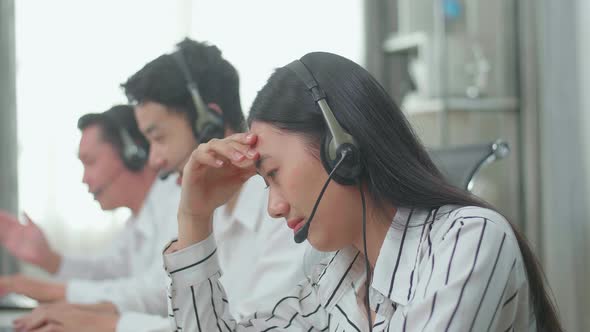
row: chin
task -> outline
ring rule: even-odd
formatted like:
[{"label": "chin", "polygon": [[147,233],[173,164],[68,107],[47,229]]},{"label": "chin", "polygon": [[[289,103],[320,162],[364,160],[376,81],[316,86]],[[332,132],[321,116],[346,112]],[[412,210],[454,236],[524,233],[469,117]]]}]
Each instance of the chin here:
[{"label": "chin", "polygon": [[322,252],[330,252],[335,251],[340,249],[342,248],[338,246],[332,241],[331,241],[325,237],[319,236],[315,236],[310,232],[308,239],[308,241],[314,249],[315,249]]},{"label": "chin", "polygon": [[100,206],[103,211],[110,211],[115,209],[119,206],[117,206],[108,202],[99,201]]}]

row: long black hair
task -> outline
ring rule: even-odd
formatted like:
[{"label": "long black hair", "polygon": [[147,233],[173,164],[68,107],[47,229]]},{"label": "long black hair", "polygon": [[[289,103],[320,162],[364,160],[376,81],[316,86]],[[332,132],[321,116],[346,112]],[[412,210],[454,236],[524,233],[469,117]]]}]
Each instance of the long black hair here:
[{"label": "long black hair", "polygon": [[[380,207],[390,206],[424,208],[431,209],[446,205],[476,206],[493,209],[488,203],[464,190],[454,187],[447,182],[434,164],[404,115],[382,86],[361,66],[343,57],[328,53],[316,52],[307,54],[301,59],[310,70],[327,95],[327,99],[338,121],[356,140],[360,148],[362,168],[361,180],[367,184],[369,194]],[[321,139],[327,130],[322,114],[304,85],[291,70],[284,67],[276,70],[256,97],[249,115],[249,122],[258,121],[268,123],[278,128],[301,135],[315,148],[319,148]],[[547,292],[543,273],[535,256],[523,235],[510,223],[519,245],[526,269],[537,328],[542,331],[563,331],[555,307]]]}]

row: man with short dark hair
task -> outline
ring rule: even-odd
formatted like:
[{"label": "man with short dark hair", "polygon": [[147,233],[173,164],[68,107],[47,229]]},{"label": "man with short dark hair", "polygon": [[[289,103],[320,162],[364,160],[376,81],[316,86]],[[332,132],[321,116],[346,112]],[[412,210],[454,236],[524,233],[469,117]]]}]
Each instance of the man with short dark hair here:
[{"label": "man with short dark hair", "polygon": [[[79,158],[84,168],[83,181],[104,211],[124,207],[131,209],[131,216],[121,234],[105,252],[94,257],[61,255],[51,248],[42,231],[30,220],[24,225],[20,224],[16,217],[4,212],[0,212],[0,241],[15,257],[40,267],[63,281],[43,281],[20,275],[0,277],[0,293],[13,292],[23,294],[41,301],[67,301],[73,303],[95,303],[105,301],[113,303],[115,307],[124,306],[129,302],[133,287],[147,279],[158,284],[162,283],[165,277],[162,271],[161,247],[177,234],[176,214],[179,198],[179,187],[172,181],[157,180],[157,171],[146,165],[150,146],[138,129],[131,105],[118,105],[104,112],[84,115],[78,120],[78,127],[82,134],[79,146]],[[163,313],[166,309],[165,290],[158,295],[162,304],[157,308],[146,308],[146,312]]]}]

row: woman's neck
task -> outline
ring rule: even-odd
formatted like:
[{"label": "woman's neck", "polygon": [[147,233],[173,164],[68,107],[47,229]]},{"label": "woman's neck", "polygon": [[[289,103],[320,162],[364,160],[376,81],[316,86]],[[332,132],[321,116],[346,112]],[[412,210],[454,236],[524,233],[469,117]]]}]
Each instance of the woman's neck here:
[{"label": "woman's neck", "polygon": [[388,231],[391,226],[396,209],[392,207],[384,209],[377,208],[367,200],[366,229],[366,252],[365,252],[362,228],[362,221],[359,225],[359,236],[353,241],[353,245],[368,258],[371,268],[374,269],[382,246]]}]

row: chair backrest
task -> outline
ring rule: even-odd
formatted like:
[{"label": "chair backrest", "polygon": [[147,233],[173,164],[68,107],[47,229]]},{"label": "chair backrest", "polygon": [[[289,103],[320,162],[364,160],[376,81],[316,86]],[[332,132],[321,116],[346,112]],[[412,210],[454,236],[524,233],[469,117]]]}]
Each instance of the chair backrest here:
[{"label": "chair backrest", "polygon": [[455,146],[433,149],[427,149],[433,161],[450,183],[455,186],[471,191],[473,188],[474,179],[483,167],[497,160],[503,159],[509,155],[510,151],[508,143],[499,139],[490,143]]}]

